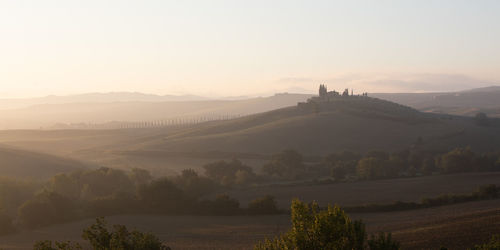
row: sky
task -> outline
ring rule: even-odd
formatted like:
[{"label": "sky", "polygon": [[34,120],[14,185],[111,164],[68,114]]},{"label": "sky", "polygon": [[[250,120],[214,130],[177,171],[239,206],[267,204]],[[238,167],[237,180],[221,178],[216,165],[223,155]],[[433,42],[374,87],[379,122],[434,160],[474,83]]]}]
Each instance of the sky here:
[{"label": "sky", "polygon": [[326,83],[330,89],[354,88],[356,92],[419,92],[456,90],[500,84],[500,0],[413,0],[320,1],[270,0],[263,1],[213,0],[208,1],[128,0],[32,0],[0,0],[0,98],[64,95],[91,92],[131,91],[158,94],[192,94],[208,96],[262,95],[277,92],[315,92],[319,83]]}]

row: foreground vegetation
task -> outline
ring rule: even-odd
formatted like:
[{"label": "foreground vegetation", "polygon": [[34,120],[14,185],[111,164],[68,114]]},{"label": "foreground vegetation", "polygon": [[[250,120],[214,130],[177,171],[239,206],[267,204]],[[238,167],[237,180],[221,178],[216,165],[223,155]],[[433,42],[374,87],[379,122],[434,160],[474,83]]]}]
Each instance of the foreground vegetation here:
[{"label": "foreground vegetation", "polygon": [[[339,206],[330,206],[322,211],[316,203],[307,204],[296,199],[291,204],[291,229],[280,236],[257,243],[254,249],[305,249],[378,249],[382,250],[401,249],[401,244],[393,238],[390,233],[382,233],[372,234],[368,238],[364,222],[357,220],[352,220]],[[153,250],[160,249],[165,250],[170,248],[164,245],[158,237],[150,233],[144,233],[136,230],[130,231],[123,225],[114,225],[111,231],[103,218],[97,218],[95,223],[83,230],[82,238],[86,240],[91,249],[124,249]],[[69,241],[55,242],[44,240],[36,243],[33,249],[40,250],[63,250],[84,249],[79,243]],[[494,235],[489,241],[471,248],[473,249],[498,249],[500,242],[500,235]]]},{"label": "foreground vegetation", "polygon": [[[150,233],[146,233],[135,230],[129,231],[124,225],[114,225],[113,230],[109,230],[105,221],[104,218],[97,218],[95,223],[86,229],[83,230],[82,238],[87,241],[93,249],[98,250],[118,249],[123,250],[170,250],[170,248],[166,246],[154,235]],[[72,250],[83,249],[80,244],[68,241],[62,242],[53,242],[49,240],[45,240],[35,243],[34,250]]]},{"label": "foreground vegetation", "polygon": [[291,207],[291,217],[292,227],[288,232],[272,240],[267,240],[256,245],[255,249],[261,250],[298,249],[364,249],[377,250],[385,249],[389,250],[394,249],[400,249],[400,243],[393,241],[390,234],[380,233],[376,236],[372,235],[368,242],[364,223],[360,221],[352,221],[340,207],[336,206],[330,206],[325,210],[321,211],[316,203],[306,204],[298,200],[293,200]]}]

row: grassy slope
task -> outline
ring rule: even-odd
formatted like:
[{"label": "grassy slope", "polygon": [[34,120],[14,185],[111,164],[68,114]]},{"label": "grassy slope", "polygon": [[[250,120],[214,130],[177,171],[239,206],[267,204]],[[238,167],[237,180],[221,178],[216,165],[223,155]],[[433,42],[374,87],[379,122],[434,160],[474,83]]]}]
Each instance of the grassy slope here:
[{"label": "grassy slope", "polygon": [[78,169],[82,169],[91,167],[91,165],[79,161],[46,154],[33,152],[5,147],[0,147],[0,176],[18,177],[25,178],[34,178],[39,179],[48,178],[58,173],[65,172],[69,172]]},{"label": "grassy slope", "polygon": [[[319,107],[318,112],[311,108],[290,107],[232,120],[211,122],[183,128],[132,129],[126,130],[99,130],[22,131],[0,131],[0,142],[25,149],[76,158],[107,166],[124,168],[141,167],[153,170],[163,174],[177,172],[185,168],[196,168],[210,161],[225,158],[209,156],[206,152],[253,153],[265,156],[291,147],[307,155],[323,155],[341,150],[364,151],[375,149],[394,151],[408,148],[421,136],[426,149],[447,150],[456,147],[471,146],[474,150],[483,151],[496,149],[500,140],[500,127],[480,127],[475,125],[472,119],[425,114],[394,103],[368,98],[337,99]],[[204,152],[206,157],[185,155]],[[241,158],[239,154],[228,154],[227,158],[234,156]]]},{"label": "grassy slope", "polygon": [[211,151],[209,150],[236,152],[273,153],[288,148],[294,148],[306,154],[321,155],[340,150],[366,151],[376,149],[393,151],[410,147],[420,135],[430,148],[441,149],[447,149],[458,146],[471,146],[477,150],[491,150],[499,145],[495,142],[500,139],[500,128],[496,127],[485,128],[476,126],[472,120],[458,117],[450,119],[436,115],[424,114],[401,106],[396,104],[377,100],[379,101],[355,101],[335,102],[322,106],[319,113],[310,110],[293,107],[277,110],[235,120],[209,123],[135,145],[129,150],[191,151]]}]

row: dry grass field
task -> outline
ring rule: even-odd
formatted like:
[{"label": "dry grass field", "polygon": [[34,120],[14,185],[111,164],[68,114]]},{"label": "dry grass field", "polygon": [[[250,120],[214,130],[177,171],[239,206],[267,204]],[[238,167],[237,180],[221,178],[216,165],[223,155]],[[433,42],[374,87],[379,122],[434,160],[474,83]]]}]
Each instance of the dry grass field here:
[{"label": "dry grass field", "polygon": [[[395,238],[402,242],[404,249],[438,248],[440,246],[448,246],[452,249],[465,249],[488,239],[492,233],[500,233],[500,200],[488,200],[419,210],[383,213],[350,214],[354,218],[363,220],[367,225],[367,229],[369,233],[377,232],[381,230],[393,232]],[[276,235],[287,230],[290,224],[288,215],[254,216],[165,216],[143,215],[122,215],[107,218],[110,224],[123,224],[129,227],[152,232],[159,236],[165,243],[175,249],[251,249],[256,242]],[[35,241],[45,239],[79,241],[82,229],[91,224],[93,220],[82,221],[43,228],[32,231],[24,231],[16,234],[0,237],[0,248],[9,249],[30,249]]]}]

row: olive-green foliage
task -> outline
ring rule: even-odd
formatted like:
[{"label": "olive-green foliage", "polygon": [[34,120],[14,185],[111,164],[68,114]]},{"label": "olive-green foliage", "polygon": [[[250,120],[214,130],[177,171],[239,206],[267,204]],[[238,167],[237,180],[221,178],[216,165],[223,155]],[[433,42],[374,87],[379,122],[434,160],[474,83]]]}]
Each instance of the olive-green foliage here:
[{"label": "olive-green foliage", "polygon": [[183,193],[173,182],[166,178],[162,178],[153,181],[148,185],[143,186],[138,190],[140,202],[146,210],[150,210],[150,211],[167,213],[178,212],[185,209],[187,200]]},{"label": "olive-green foliage", "polygon": [[[230,186],[236,184],[244,184],[243,181],[248,182],[252,180],[255,175],[251,167],[247,166],[237,159],[233,159],[232,161],[221,161],[210,163],[204,166],[203,167],[205,171],[205,175],[211,179],[222,185],[226,186]],[[238,181],[239,183],[235,182]]]},{"label": "olive-green foliage", "polygon": [[479,245],[477,245],[473,248],[471,249],[476,250],[500,250],[500,235],[493,235],[490,241],[486,243]]},{"label": "olive-green foliage", "polygon": [[251,214],[273,214],[280,213],[280,211],[277,207],[277,205],[276,201],[274,197],[270,195],[266,195],[266,196],[259,198],[256,199],[249,203],[248,208],[248,212]]},{"label": "olive-green foliage", "polygon": [[269,163],[263,166],[263,171],[270,175],[275,175],[283,177],[290,179],[294,179],[298,177],[305,171],[305,167],[303,163],[303,159],[301,154],[294,150],[285,150],[277,154],[273,155]]},{"label": "olive-green foliage", "polygon": [[[82,238],[90,243],[92,249],[99,250],[169,250],[170,248],[166,246],[154,235],[150,233],[146,233],[135,230],[130,231],[123,225],[113,225],[113,231],[109,231],[104,218],[97,218],[95,223],[86,229],[83,230]],[[80,245],[76,243],[66,242],[54,242],[54,247],[51,241],[46,240],[35,243],[34,248],[36,250],[73,250],[82,249]]]},{"label": "olive-green foliage", "polygon": [[206,177],[199,176],[197,172],[192,169],[184,169],[180,175],[174,178],[173,177],[173,181],[177,187],[178,187],[189,197],[196,199],[212,192],[217,188],[217,184],[212,180]]},{"label": "olive-green foliage", "polygon": [[19,219],[22,225],[31,228],[64,222],[74,218],[74,205],[72,201],[65,197],[53,192],[44,191],[32,199],[25,202],[19,209]]},{"label": "olive-green foliage", "polygon": [[29,181],[25,181],[7,177],[0,177],[0,207],[5,213],[12,214],[16,212],[18,207],[22,204],[27,200],[32,198],[34,193],[41,185],[40,183]]},{"label": "olive-green foliage", "polygon": [[477,166],[475,160],[475,155],[470,148],[457,148],[441,156],[438,160],[438,166],[443,172],[448,173],[466,172],[470,171],[474,171]]},{"label": "olive-green foliage", "polygon": [[396,241],[393,240],[392,237],[391,233],[382,233],[382,232],[377,235],[371,235],[370,239],[368,241],[368,245],[370,250],[396,250],[401,249],[400,243]]},{"label": "olive-green foliage", "polygon": [[283,235],[272,240],[267,240],[256,245],[254,249],[297,249],[301,250],[318,249],[364,249],[366,244],[366,236],[365,227],[363,223],[359,221],[352,221],[343,210],[336,206],[328,206],[327,210],[320,210],[316,203],[306,204],[296,199],[292,201],[291,210],[291,216],[292,226],[290,230]]},{"label": "olive-green foliage", "polygon": [[382,178],[384,175],[384,161],[380,159],[373,157],[365,157],[360,160],[356,168],[356,172],[358,177],[362,179],[369,179]]},{"label": "olive-green foliage", "polygon": [[361,157],[359,154],[347,151],[343,151],[339,153],[333,153],[329,155],[324,158],[323,162],[330,171],[331,176],[337,180],[343,180],[346,176],[350,175],[354,175],[356,171],[356,167],[357,163]]},{"label": "olive-green foliage", "polygon": [[53,242],[49,240],[45,240],[43,241],[39,241],[34,244],[33,249],[36,250],[79,250],[83,248],[77,243],[73,243],[68,241],[66,242]]}]

